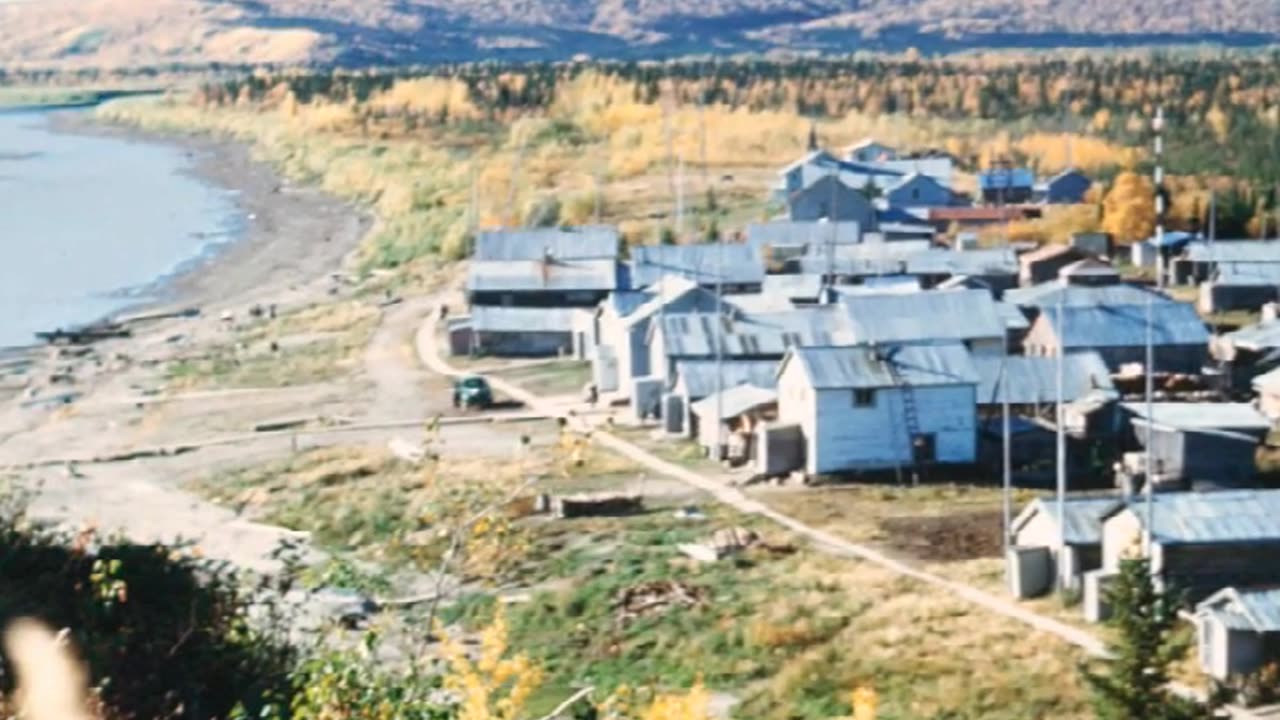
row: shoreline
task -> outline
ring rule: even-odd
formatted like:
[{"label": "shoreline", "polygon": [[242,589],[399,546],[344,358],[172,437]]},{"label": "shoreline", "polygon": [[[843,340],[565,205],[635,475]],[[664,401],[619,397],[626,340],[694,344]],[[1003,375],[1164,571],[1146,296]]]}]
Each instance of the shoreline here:
[{"label": "shoreline", "polygon": [[126,301],[134,294],[142,296],[111,313],[107,317],[193,306],[203,309],[243,304],[265,295],[299,287],[342,269],[374,224],[370,211],[328,194],[318,187],[292,184],[267,163],[253,158],[251,146],[243,141],[206,135],[151,132],[102,121],[89,108],[50,112],[48,126],[55,133],[116,138],[127,142],[166,146],[181,152],[187,161],[183,173],[230,195],[236,215],[227,222],[233,229],[230,241],[212,240],[193,255],[147,283],[117,290]]}]

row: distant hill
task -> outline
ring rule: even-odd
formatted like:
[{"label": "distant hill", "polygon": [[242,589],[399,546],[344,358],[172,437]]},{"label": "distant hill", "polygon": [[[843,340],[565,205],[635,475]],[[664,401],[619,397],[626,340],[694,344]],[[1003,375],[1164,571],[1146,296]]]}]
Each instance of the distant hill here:
[{"label": "distant hill", "polygon": [[1042,0],[624,0],[165,0],[0,0],[0,66],[118,67],[188,63],[304,63],[383,64],[486,59],[559,59],[581,54],[612,57],[657,57],[709,52],[903,50],[912,46],[926,52],[986,48],[1026,48],[1214,42],[1245,47],[1280,43],[1280,15],[1276,0],[1083,0],[1055,3]]}]

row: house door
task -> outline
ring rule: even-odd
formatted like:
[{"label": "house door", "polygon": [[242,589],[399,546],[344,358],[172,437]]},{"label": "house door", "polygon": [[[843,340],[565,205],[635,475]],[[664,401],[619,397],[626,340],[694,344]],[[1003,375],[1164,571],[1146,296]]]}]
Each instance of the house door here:
[{"label": "house door", "polygon": [[923,464],[936,462],[936,435],[932,433],[914,435],[912,446],[914,463]]}]

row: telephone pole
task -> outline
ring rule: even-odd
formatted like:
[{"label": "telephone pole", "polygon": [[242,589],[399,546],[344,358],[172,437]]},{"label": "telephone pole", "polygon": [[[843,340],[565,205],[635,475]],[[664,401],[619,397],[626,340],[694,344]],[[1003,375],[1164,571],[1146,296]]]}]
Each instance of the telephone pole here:
[{"label": "telephone pole", "polygon": [[[1152,546],[1154,516],[1155,468],[1153,449],[1153,427],[1155,422],[1153,405],[1155,367],[1154,362],[1154,290],[1148,295],[1146,310],[1146,357],[1145,400],[1146,414],[1144,472],[1146,480],[1145,487],[1145,518],[1144,551],[1149,558]],[[1155,135],[1155,157],[1154,184],[1156,220],[1157,271],[1159,278],[1159,286],[1163,288],[1163,253],[1165,204],[1163,193],[1163,134],[1165,123],[1162,107],[1158,107],[1151,125]]]}]

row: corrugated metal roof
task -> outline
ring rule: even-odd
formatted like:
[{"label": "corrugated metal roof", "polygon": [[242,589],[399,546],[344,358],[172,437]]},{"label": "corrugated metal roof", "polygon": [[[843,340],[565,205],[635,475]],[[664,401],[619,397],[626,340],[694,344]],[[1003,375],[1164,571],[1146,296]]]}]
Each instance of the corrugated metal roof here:
[{"label": "corrugated metal roof", "polygon": [[1217,265],[1213,280],[1213,284],[1228,286],[1271,286],[1280,285],[1280,262],[1256,263],[1231,262]]},{"label": "corrugated metal roof", "polygon": [[[930,386],[976,384],[977,374],[968,351],[959,343],[869,347],[865,345],[842,348],[824,347],[796,348],[785,362],[797,361],[801,363],[812,386],[818,389],[868,388],[883,388],[894,387],[904,383],[911,386]],[[890,368],[890,364],[896,368],[900,383]]]},{"label": "corrugated metal roof", "polygon": [[649,292],[632,290],[618,290],[609,295],[606,301],[611,304],[618,317],[626,317],[654,298],[654,294]]},{"label": "corrugated metal roof", "polygon": [[482,231],[477,235],[473,259],[483,261],[542,260],[549,252],[553,257],[563,260],[582,260],[613,259],[618,256],[619,236],[616,228],[608,226],[585,226],[572,229],[550,228],[528,228]]},{"label": "corrugated metal roof", "polygon": [[1197,607],[1197,612],[1212,612],[1221,613],[1220,617],[1233,629],[1248,630],[1259,633],[1280,633],[1280,587],[1241,588],[1230,587],[1219,591],[1202,602]]},{"label": "corrugated metal roof", "polygon": [[1018,264],[1014,250],[1007,248],[994,248],[958,251],[939,248],[935,248],[925,252],[909,256],[907,260],[907,272],[914,274],[939,275],[995,275],[1002,274],[1015,275],[1018,271]]},{"label": "corrugated metal roof", "polygon": [[1095,287],[1067,285],[1059,281],[1050,281],[1036,286],[1010,289],[1004,292],[1003,301],[1023,307],[1046,308],[1056,307],[1061,296],[1063,305],[1070,307],[1104,306],[1109,305],[1144,305],[1152,294],[1157,304],[1175,302],[1163,294],[1141,287],[1123,283]]},{"label": "corrugated metal roof", "polygon": [[723,387],[748,384],[761,388],[775,388],[777,383],[778,360],[735,360],[729,359],[719,364],[719,373],[717,377],[717,363],[713,360],[679,360],[675,366],[676,370],[673,385],[683,384],[686,394],[693,400],[704,398],[715,393],[718,386]]},{"label": "corrugated metal roof", "polygon": [[[1075,349],[1142,346],[1146,344],[1148,325],[1148,307],[1144,305],[1110,305],[1090,307],[1066,307],[1060,319],[1057,308],[1043,307],[1037,322],[1046,322],[1064,348]],[[1198,314],[1190,305],[1176,302],[1155,303],[1150,309],[1153,343],[1160,346],[1208,345],[1209,334]],[[1061,327],[1065,322],[1065,336]]]},{"label": "corrugated metal roof", "polygon": [[716,355],[715,344],[718,334],[721,340],[722,354],[729,357],[782,357],[788,348],[794,346],[835,345],[852,344],[842,314],[833,307],[812,307],[775,313],[764,313],[735,318],[727,316],[720,319],[721,328],[716,327],[717,317],[711,314],[674,314],[663,316],[661,323],[655,323],[655,327],[661,326],[666,354],[671,357],[707,357]]},{"label": "corrugated metal roof", "polygon": [[718,417],[723,420],[733,418],[755,409],[778,402],[777,390],[757,387],[749,384],[742,384],[727,389],[717,395],[711,395],[691,404],[690,411],[702,418],[715,418],[719,409]]},{"label": "corrugated metal roof", "polygon": [[[1124,499],[1117,496],[1068,496],[1063,504],[1063,516],[1065,528],[1064,541],[1072,545],[1093,545],[1102,543],[1102,519],[1114,510],[1124,505]],[[1019,530],[1036,515],[1042,513],[1057,526],[1058,510],[1056,499],[1047,497],[1034,499],[1018,516],[1014,522],[1014,531]]]},{"label": "corrugated metal roof", "polygon": [[1017,168],[1015,169],[995,169],[980,173],[978,177],[980,188],[984,190],[1007,188],[1031,188],[1035,182],[1034,173],[1029,169]]},{"label": "corrugated metal roof", "polygon": [[768,292],[759,293],[729,294],[723,295],[723,303],[741,313],[748,315],[756,316],[795,311],[796,307],[789,297]]},{"label": "corrugated metal roof", "polygon": [[1189,243],[1185,251],[1185,256],[1195,262],[1210,262],[1221,263],[1232,262],[1255,263],[1280,263],[1280,241],[1239,240],[1221,241],[1212,242],[1198,241]]},{"label": "corrugated metal roof", "polygon": [[1248,326],[1226,334],[1223,337],[1229,340],[1235,345],[1242,348],[1258,351],[1274,348],[1280,348],[1280,321],[1270,321]]},{"label": "corrugated metal roof", "polygon": [[471,263],[467,285],[468,291],[487,291],[492,292],[542,290],[565,291],[583,290],[596,291],[611,291],[619,288],[619,264],[613,260],[604,259],[600,260],[510,261],[475,261]]},{"label": "corrugated metal roof", "polygon": [[[999,404],[1004,401],[1004,388],[1008,387],[1008,401],[1014,405],[1051,404],[1057,401],[1057,379],[1058,357],[1011,356],[1007,357],[978,355],[972,358],[979,376],[978,401],[980,405]],[[1110,373],[1104,361],[1096,352],[1067,353],[1064,357],[1063,390],[1064,401],[1073,402],[1099,390],[1112,394],[1116,392]],[[1009,381],[1001,386],[1002,368]]]},{"label": "corrugated metal roof", "polygon": [[820,297],[823,284],[823,275],[816,274],[799,274],[767,275],[763,283],[762,294],[794,299],[815,301]]},{"label": "corrugated metal roof", "polygon": [[860,343],[881,343],[927,341],[967,340],[1004,337],[1006,329],[989,292],[966,289],[898,294],[843,295],[839,301],[848,313],[854,338]]},{"label": "corrugated metal roof", "polygon": [[860,225],[854,221],[829,222],[823,221],[799,221],[782,220],[769,222],[748,224],[746,228],[746,245],[762,250],[765,246],[786,247],[811,246],[824,246],[828,244],[845,245],[859,244],[863,240]]},{"label": "corrugated metal roof", "polygon": [[470,324],[475,331],[484,332],[572,332],[574,314],[582,310],[574,308],[542,308],[491,306],[472,306],[470,313]]},{"label": "corrugated metal roof", "polygon": [[[1280,490],[1235,490],[1218,492],[1159,493],[1155,495],[1153,511],[1154,522],[1153,535],[1162,544],[1208,543],[1280,542]],[[1134,500],[1129,509],[1145,527],[1146,518],[1143,500]]]},{"label": "corrugated metal roof", "polygon": [[[1152,411],[1156,425],[1181,430],[1268,430],[1272,425],[1252,403],[1189,403],[1157,402],[1152,404]],[[1142,402],[1123,403],[1124,410],[1140,421],[1148,417],[1146,404]]]},{"label": "corrugated metal roof", "polygon": [[883,275],[881,276],[867,276],[860,285],[845,285],[832,288],[838,297],[884,294],[909,294],[921,292],[920,281],[916,276],[906,275]]},{"label": "corrugated metal roof", "polygon": [[738,243],[719,244],[673,245],[642,246],[633,248],[631,263],[633,284],[637,287],[645,287],[655,283],[665,275],[674,275],[687,278],[704,285],[712,285],[718,281],[728,284],[757,284],[763,281],[766,272],[759,249]]}]

